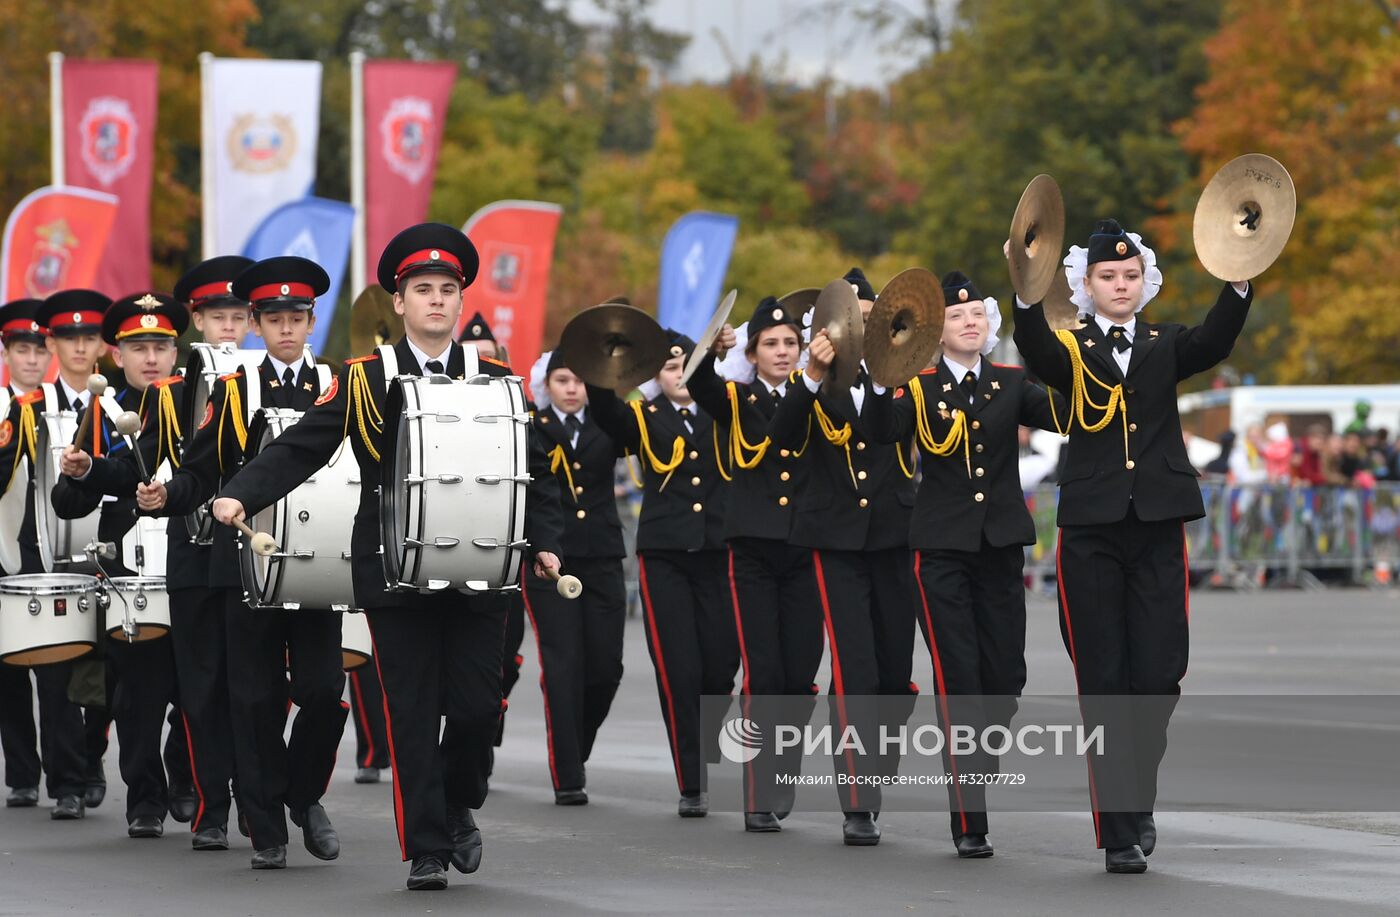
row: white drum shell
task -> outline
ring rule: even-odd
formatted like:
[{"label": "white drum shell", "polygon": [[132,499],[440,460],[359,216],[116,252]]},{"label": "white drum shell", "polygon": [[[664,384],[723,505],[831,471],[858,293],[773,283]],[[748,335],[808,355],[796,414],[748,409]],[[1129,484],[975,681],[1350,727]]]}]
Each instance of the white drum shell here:
[{"label": "white drum shell", "polygon": [[0,660],[15,665],[43,665],[68,661],[88,654],[96,646],[99,614],[98,580],[91,576],[61,573],[57,574],[27,574],[0,578]]},{"label": "white drum shell", "polygon": [[101,505],[81,519],[62,519],[57,516],[51,501],[52,491],[60,476],[60,462],[62,453],[73,441],[78,428],[78,414],[70,411],[46,411],[38,418],[36,445],[37,466],[35,470],[35,516],[40,555],[45,570],[60,573],[83,574],[96,572],[96,565],[82,552],[86,545],[97,540]]},{"label": "white drum shell", "polygon": [[342,619],[342,651],[343,667],[347,672],[370,662],[373,654],[371,634],[366,615],[362,612],[344,612]]},{"label": "white drum shell", "polygon": [[[165,636],[169,632],[171,624],[169,601],[164,576],[111,577],[106,586],[110,594],[106,617],[107,633],[114,638],[140,642]],[[128,636],[122,624],[128,618],[134,626],[135,633]]]}]

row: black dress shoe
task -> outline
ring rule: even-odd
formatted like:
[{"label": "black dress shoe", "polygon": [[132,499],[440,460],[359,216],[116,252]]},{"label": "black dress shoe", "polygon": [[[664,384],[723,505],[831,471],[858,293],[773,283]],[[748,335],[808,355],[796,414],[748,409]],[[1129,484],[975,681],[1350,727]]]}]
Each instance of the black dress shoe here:
[{"label": "black dress shoe", "polygon": [[199,799],[193,786],[188,784],[170,787],[168,810],[173,820],[182,823],[187,823],[191,822],[198,810]]},{"label": "black dress shoe", "polygon": [[589,801],[586,790],[582,788],[577,789],[555,790],[555,801],[556,805],[567,806],[578,806],[587,805]]},{"label": "black dress shoe", "polygon": [[851,812],[846,814],[843,824],[843,839],[846,846],[876,846],[879,842],[881,833],[870,812]]},{"label": "black dress shoe", "polygon": [[474,873],[479,868],[483,851],[481,832],[476,825],[470,808],[464,808],[457,811],[449,811],[447,818],[448,832],[453,844],[453,848],[450,858],[452,866],[465,874]]},{"label": "black dress shoe", "polygon": [[55,820],[75,820],[84,818],[85,812],[84,800],[76,795],[67,795],[60,798],[51,812],[51,818]]},{"label": "black dress shoe", "polygon": [[993,848],[988,842],[985,834],[963,834],[953,838],[959,858],[971,859],[976,858],[988,858],[994,855]]},{"label": "black dress shoe", "polygon": [[795,801],[795,789],[788,787],[781,787],[777,792],[773,813],[776,818],[781,821],[790,815],[793,809]]},{"label": "black dress shoe", "polygon": [[703,792],[683,794],[678,803],[678,815],[682,818],[696,818],[705,817],[708,812],[708,795]]},{"label": "black dress shoe", "polygon": [[161,819],[155,816],[146,815],[144,816],[137,816],[129,820],[128,829],[128,836],[132,838],[160,838],[163,834],[163,823]]},{"label": "black dress shoe", "polygon": [[376,784],[380,782],[381,776],[381,769],[377,767],[361,767],[356,770],[354,778],[355,784]]},{"label": "black dress shoe", "polygon": [[315,857],[322,860],[334,860],[339,856],[340,846],[337,833],[324,809],[319,803],[311,804],[304,812],[291,811],[290,816],[293,824],[302,828],[305,849]]},{"label": "black dress shoe", "polygon": [[215,826],[202,829],[194,834],[192,838],[192,849],[200,851],[220,851],[230,849],[226,831],[223,827]]},{"label": "black dress shoe", "polygon": [[256,851],[251,859],[251,869],[258,870],[285,869],[287,851],[286,844]]},{"label": "black dress shoe", "polygon": [[105,781],[98,783],[89,783],[86,787],[83,798],[84,803],[87,808],[96,808],[100,806],[105,799],[106,787]]},{"label": "black dress shoe", "polygon": [[1155,848],[1157,833],[1154,817],[1151,813],[1145,813],[1138,816],[1139,846],[1144,856],[1151,856]]},{"label": "black dress shoe", "polygon": [[1126,847],[1105,849],[1105,870],[1110,873],[1131,874],[1144,873],[1147,869],[1146,859],[1138,844]]},{"label": "black dress shoe", "polygon": [[37,787],[21,787],[12,789],[6,800],[6,807],[15,808],[35,807],[38,803],[39,792]]},{"label": "black dress shoe", "polygon": [[408,879],[406,883],[408,890],[441,890],[447,888],[447,872],[442,860],[437,856],[430,855],[414,858]]},{"label": "black dress shoe", "polygon": [[745,830],[749,832],[762,833],[780,832],[782,828],[778,819],[772,812],[751,812],[745,814]]}]

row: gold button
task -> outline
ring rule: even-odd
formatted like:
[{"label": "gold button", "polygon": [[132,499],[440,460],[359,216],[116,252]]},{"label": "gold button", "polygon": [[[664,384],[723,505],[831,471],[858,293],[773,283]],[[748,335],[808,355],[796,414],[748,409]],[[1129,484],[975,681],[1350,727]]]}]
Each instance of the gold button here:
[{"label": "gold button", "polygon": [[703,504],[697,502],[697,503],[693,504],[692,510],[697,513],[703,511]]},{"label": "gold button", "polygon": [[697,476],[693,476],[691,481],[692,486],[701,486],[701,478]]},{"label": "gold button", "polygon": [[789,499],[785,496],[781,496],[778,501],[780,506],[784,506],[788,505]]},{"label": "gold button", "polygon": [[576,512],[576,516],[579,520],[585,518],[587,514],[585,509],[580,509]]},{"label": "gold button", "polygon": [[979,467],[974,470],[977,477],[983,477],[985,472],[983,468]]},{"label": "gold button", "polygon": [[1126,468],[1129,470],[1133,470],[1135,467],[1135,462],[1131,459],[1126,462]]},{"label": "gold button", "polygon": [[790,456],[790,450],[783,448],[785,449],[780,449],[780,453],[779,453],[781,457],[786,458]]},{"label": "gold button", "polygon": [[1130,386],[1126,388],[1126,393],[1132,395],[1130,394],[1135,394],[1135,388]]},{"label": "gold button", "polygon": [[857,450],[860,451],[864,450],[866,447],[866,443],[863,441],[859,441],[856,445]]},{"label": "gold button", "polygon": [[788,471],[784,471],[780,473],[780,480],[784,481],[788,481],[791,476]]},{"label": "gold button", "polygon": [[972,429],[976,430],[980,429],[980,421],[974,420],[972,423]]},{"label": "gold button", "polygon": [[984,450],[984,445],[979,443],[975,445],[975,451],[981,454]]},{"label": "gold button", "polygon": [[859,506],[864,508],[868,506],[869,502],[867,498],[861,498],[859,502]]},{"label": "gold button", "polygon": [[1129,432],[1136,432],[1137,428],[1137,423],[1129,423]]},{"label": "gold button", "polygon": [[697,451],[691,451],[689,454],[689,459],[694,460],[698,459],[699,455]]},{"label": "gold button", "polygon": [[574,462],[572,465],[573,470],[581,470],[581,464],[578,462]]},{"label": "gold button", "polygon": [[985,498],[984,494],[980,492],[976,493],[974,498],[976,502],[983,502]]},{"label": "gold button", "polygon": [[574,489],[576,494],[582,494],[584,489],[582,485],[577,485]]},{"label": "gold button", "polygon": [[864,470],[862,470],[857,473],[858,480],[865,480],[867,477],[867,472]]}]

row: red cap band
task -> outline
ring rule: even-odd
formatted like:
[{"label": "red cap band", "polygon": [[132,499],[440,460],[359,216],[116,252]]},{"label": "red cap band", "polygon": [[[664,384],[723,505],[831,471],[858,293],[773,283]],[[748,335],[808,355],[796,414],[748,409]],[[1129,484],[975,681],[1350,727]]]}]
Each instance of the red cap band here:
[{"label": "red cap band", "polygon": [[50,319],[48,326],[51,331],[59,328],[83,325],[101,325],[103,317],[101,312],[86,310],[81,310],[73,312],[64,312],[56,314]]},{"label": "red cap band", "polygon": [[0,336],[15,334],[34,334],[43,335],[47,334],[46,330],[31,319],[27,318],[13,319],[0,327]]},{"label": "red cap band", "polygon": [[450,252],[439,249],[425,249],[413,253],[400,262],[395,274],[396,279],[401,278],[406,270],[415,265],[431,263],[444,263],[454,268],[459,279],[465,276],[458,258]]},{"label": "red cap band", "polygon": [[314,300],[315,294],[313,287],[308,284],[294,283],[276,283],[263,285],[255,288],[251,291],[249,298],[251,302],[284,297],[293,297]]},{"label": "red cap band", "polygon": [[130,316],[120,324],[115,335],[115,340],[120,341],[128,337],[139,334],[160,335],[175,337],[177,333],[171,321],[166,315],[158,313],[143,313]]},{"label": "red cap band", "polygon": [[217,296],[231,296],[232,283],[228,281],[221,281],[202,285],[192,290],[189,295],[189,301],[193,302]]}]

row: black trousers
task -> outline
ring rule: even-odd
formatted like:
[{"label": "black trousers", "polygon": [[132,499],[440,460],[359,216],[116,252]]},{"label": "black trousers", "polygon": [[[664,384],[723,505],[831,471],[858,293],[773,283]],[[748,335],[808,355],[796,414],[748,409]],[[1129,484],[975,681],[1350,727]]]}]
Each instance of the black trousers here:
[{"label": "black trousers", "polygon": [[109,670],[114,675],[109,709],[119,738],[119,770],[127,788],[126,815],[129,820],[139,816],[163,817],[167,814],[168,791],[162,744],[168,708],[176,690],[172,641],[166,636],[130,644],[125,638],[108,636],[106,642]]},{"label": "black trousers", "polygon": [[[246,815],[254,849],[264,849],[288,843],[284,806],[298,812],[319,801],[328,786],[349,708],[341,700],[344,686],[341,651],[341,613],[325,611],[256,611],[243,604],[239,593],[228,589],[226,596],[229,701],[240,810]],[[298,707],[289,740],[283,741],[289,701]]]},{"label": "black trousers", "polygon": [[505,715],[508,710],[511,691],[518,682],[524,659],[521,653],[525,632],[525,614],[523,591],[509,593],[502,661],[502,712],[494,745],[499,747],[503,740]]},{"label": "black trousers", "polygon": [[[5,759],[5,783],[12,788],[38,787],[42,771],[49,797],[55,799],[65,795],[81,795],[86,785],[86,758],[81,708],[68,699],[68,688],[72,667],[67,662],[32,668],[0,663],[0,741]],[[39,724],[36,734],[34,716],[34,691],[31,687],[31,671],[38,698]]]},{"label": "black trousers", "polygon": [[241,590],[190,588],[170,592],[171,634],[181,717],[180,726],[187,743],[186,755],[199,803],[191,828],[196,832],[209,827],[227,827],[234,769],[226,643],[226,603],[241,599]]},{"label": "black trousers", "polygon": [[[866,754],[862,757],[849,748],[835,753],[836,772],[856,776],[891,776],[899,771],[898,751],[883,752],[882,728],[892,734],[907,722],[917,692],[911,681],[915,625],[914,620],[912,561],[908,547],[866,552],[819,550],[813,552],[813,570],[831,656],[831,724],[837,737],[853,724],[861,737]],[[880,811],[880,787],[854,781],[837,789],[844,811]]]},{"label": "black trousers", "polygon": [[[983,542],[977,551],[925,550],[918,553],[916,564],[920,602],[920,624],[933,661],[940,726],[948,736],[953,725],[971,727],[979,734],[989,724],[1009,727],[1026,679],[1025,648],[1026,614],[1023,574],[1024,550],[1020,545],[995,547]],[[952,755],[946,742],[942,759],[955,780],[948,787],[951,835],[988,833],[984,783],[957,784],[958,774],[991,774],[999,772],[999,757],[980,753],[961,757]]]},{"label": "black trousers", "polygon": [[[1158,769],[1167,746],[1167,728],[1188,664],[1189,591],[1184,521],[1141,522],[1130,505],[1128,517],[1109,525],[1061,527],[1057,556],[1061,633],[1075,670],[1085,727],[1106,726],[1106,754],[1088,761],[1097,846],[1111,848],[1139,844],[1138,816],[1152,811],[1156,795]],[[1120,798],[1125,783],[1136,801],[1134,812],[1100,800]],[[1126,695],[1153,699],[1124,712],[1122,697]]]},{"label": "black trousers", "polygon": [[506,602],[470,600],[455,592],[428,596],[404,595],[404,605],[371,609],[367,613],[374,645],[373,663],[377,668],[383,691],[388,749],[394,772],[394,806],[401,853],[405,860],[430,854],[445,855],[453,848],[447,830],[447,811],[481,807],[485,800],[494,738],[500,718],[502,649]]},{"label": "black trousers", "polygon": [[540,656],[541,688],[544,696],[548,757],[553,786],[556,790],[582,788],[586,784],[584,769],[598,732],[607,715],[621,680],[626,597],[621,559],[574,558],[566,560],[564,572],[578,575],[584,586],[581,597],[572,601],[559,596],[553,582],[529,576],[525,591],[525,606],[535,631]]},{"label": "black trousers", "polygon": [[[730,541],[728,578],[744,674],[741,686],[743,715],[757,724],[764,739],[763,751],[745,766],[745,811],[768,811],[785,807],[795,791],[777,781],[780,773],[793,778],[800,772],[800,756],[791,752],[781,757],[774,753],[779,713],[769,704],[754,698],[782,696],[812,698],[818,690],[813,680],[820,665],[823,645],[823,618],[816,587],[812,550],[773,539],[737,538]],[[783,710],[782,721],[798,719],[804,724],[810,715],[810,706],[804,716],[795,710]]]},{"label": "black trousers", "polygon": [[390,764],[383,703],[383,693],[376,665],[372,660],[347,672],[352,719],[356,735],[356,765],[362,768],[388,768]]},{"label": "black trousers", "polygon": [[720,550],[693,551],[642,551],[638,557],[640,592],[645,619],[648,648],[653,662],[662,715],[666,727],[678,788],[682,794],[705,790],[705,749],[713,746],[722,722],[722,709],[707,722],[702,722],[701,696],[731,694],[739,667],[738,640],[731,603],[727,591],[727,552]]}]

